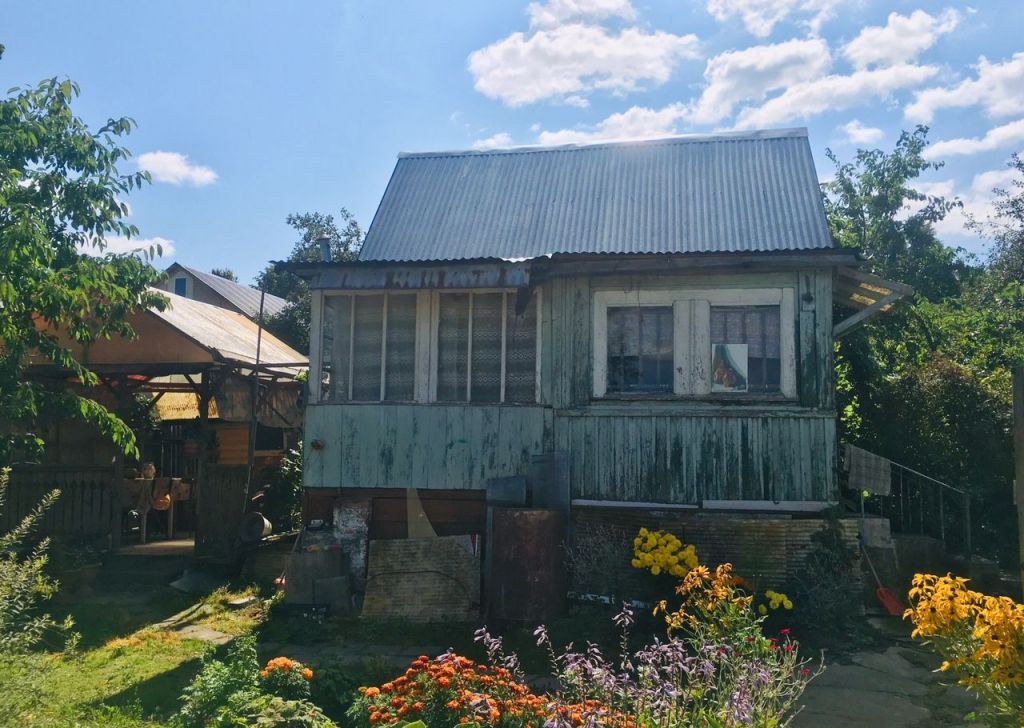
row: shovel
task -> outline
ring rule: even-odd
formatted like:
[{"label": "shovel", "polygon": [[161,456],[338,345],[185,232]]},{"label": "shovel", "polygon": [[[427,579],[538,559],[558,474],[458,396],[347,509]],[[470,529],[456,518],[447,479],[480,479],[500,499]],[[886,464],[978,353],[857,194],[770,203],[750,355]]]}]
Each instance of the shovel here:
[{"label": "shovel", "polygon": [[876,582],[877,586],[875,593],[879,602],[888,613],[893,616],[902,616],[904,611],[904,607],[900,599],[890,590],[883,586],[872,563],[865,547],[861,543],[861,550],[867,562]]}]

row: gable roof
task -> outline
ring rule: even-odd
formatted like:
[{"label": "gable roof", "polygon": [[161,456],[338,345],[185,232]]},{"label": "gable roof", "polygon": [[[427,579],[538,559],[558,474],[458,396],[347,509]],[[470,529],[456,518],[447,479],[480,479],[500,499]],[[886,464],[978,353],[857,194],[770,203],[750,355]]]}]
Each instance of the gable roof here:
[{"label": "gable roof", "polygon": [[467,260],[485,258],[520,259],[563,253],[709,253],[822,249],[832,247],[806,128],[671,138],[653,141],[400,155],[387,188],[361,248],[360,261]]},{"label": "gable roof", "polygon": [[[176,267],[186,272],[213,290],[249,317],[254,319],[258,317],[260,304],[260,291],[255,288],[234,282],[213,274],[195,269],[176,262],[167,268],[167,273]],[[288,303],[285,299],[266,293],[264,303],[264,315],[278,315]]]}]

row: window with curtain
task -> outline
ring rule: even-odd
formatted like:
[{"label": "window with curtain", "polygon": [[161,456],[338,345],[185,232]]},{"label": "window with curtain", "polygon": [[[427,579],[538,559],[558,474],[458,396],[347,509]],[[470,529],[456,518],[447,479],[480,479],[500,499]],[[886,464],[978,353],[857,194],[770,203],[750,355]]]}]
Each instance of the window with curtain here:
[{"label": "window with curtain", "polygon": [[610,307],[607,311],[607,391],[617,393],[640,392],[672,392],[674,380],[673,373],[673,308],[669,306],[635,306],[631,307]]},{"label": "window with curtain", "polygon": [[[711,306],[710,313],[712,356],[712,372],[717,381],[736,382],[741,378],[745,380],[745,391],[753,393],[777,393],[781,389],[780,309],[778,305],[762,306]],[[746,361],[737,361],[737,356],[745,350],[741,347],[727,347],[731,344],[745,345]]]},{"label": "window with curtain", "polygon": [[532,402],[536,400],[536,364],[537,336],[536,296],[532,296],[524,311],[516,312],[516,294],[512,292],[460,292],[438,294],[436,397],[438,401],[491,403],[508,402]]},{"label": "window with curtain", "polygon": [[323,398],[329,401],[378,401],[383,400],[410,401],[414,399],[416,316],[416,294],[372,294],[358,295],[329,296],[324,299],[322,353]]}]

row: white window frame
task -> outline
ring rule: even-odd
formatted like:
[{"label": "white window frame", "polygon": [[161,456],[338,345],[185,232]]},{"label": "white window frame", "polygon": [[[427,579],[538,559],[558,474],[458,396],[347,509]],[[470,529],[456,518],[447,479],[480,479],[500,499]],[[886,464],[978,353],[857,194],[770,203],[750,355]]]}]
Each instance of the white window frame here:
[{"label": "white window frame", "polygon": [[[593,397],[601,398],[607,397],[607,312],[610,307],[673,307],[673,394],[682,397],[711,397],[710,365],[711,359],[710,326],[710,310],[712,306],[755,306],[776,305],[780,306],[780,392],[782,397],[793,399],[796,395],[795,325],[796,318],[795,289],[791,287],[755,288],[601,290],[593,294]],[[730,394],[715,393],[715,397],[731,398],[764,398],[756,393]],[[635,397],[645,396],[639,393]]]},{"label": "white window frame", "polygon": [[[478,403],[483,406],[505,404],[505,383],[507,337],[506,332],[508,307],[516,304],[517,288],[475,288],[411,292],[382,290],[336,291],[318,289],[313,291],[311,323],[311,330],[319,333],[310,340],[310,359],[311,363],[309,397],[310,403],[353,404],[383,402],[386,389],[386,365],[387,297],[385,301],[382,322],[381,382],[380,399],[353,401],[351,397],[353,383],[351,374],[352,358],[349,357],[348,400],[332,400],[321,395],[323,376],[323,323],[330,298],[339,296],[398,295],[416,295],[416,319],[414,389],[414,399],[405,401],[421,403],[437,403],[438,365],[437,341],[440,309],[440,296],[449,293],[503,293],[501,376],[501,394],[499,402]],[[534,398],[531,402],[513,403],[526,405],[539,403],[541,394],[542,318],[542,292],[538,289],[531,294],[535,299],[536,313]],[[470,304],[470,337],[467,355],[471,363],[472,351],[472,304]],[[467,361],[467,400],[471,389],[471,365]],[[470,400],[453,402],[450,404],[475,404]],[[350,337],[354,334],[350,321]]]}]

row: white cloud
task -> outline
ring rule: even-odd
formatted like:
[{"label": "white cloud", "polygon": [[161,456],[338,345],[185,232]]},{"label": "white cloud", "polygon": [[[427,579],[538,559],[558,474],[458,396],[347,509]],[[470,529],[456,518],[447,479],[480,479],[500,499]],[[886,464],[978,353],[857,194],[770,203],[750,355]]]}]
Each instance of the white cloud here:
[{"label": "white cloud", "polygon": [[926,158],[933,159],[959,155],[969,155],[993,150],[1009,146],[1024,141],[1024,118],[1010,123],[990,129],[983,137],[965,138],[956,138],[937,142],[926,148],[924,154]]},{"label": "white cloud", "polygon": [[509,133],[504,132],[500,132],[484,139],[480,139],[473,143],[472,148],[476,150],[485,150],[512,146],[512,139]]},{"label": "white cloud", "polygon": [[841,0],[707,0],[707,11],[719,21],[725,21],[738,16],[750,34],[763,38],[770,35],[775,25],[793,14],[810,14],[810,19],[804,22],[813,34],[819,33],[822,25],[833,16],[836,8],[841,4]]},{"label": "white cloud", "polygon": [[586,129],[567,129],[540,132],[538,140],[541,144],[551,145],[577,143],[590,143],[598,141],[620,141],[656,138],[670,136],[675,133],[675,123],[686,115],[685,104],[675,103],[658,110],[649,108],[634,106],[624,112],[614,114],[599,122],[596,126]]},{"label": "white cloud", "polygon": [[937,41],[939,36],[950,32],[957,26],[961,18],[960,13],[953,9],[947,9],[934,16],[918,9],[907,17],[894,12],[890,14],[886,26],[866,26],[856,37],[841,49],[842,54],[856,69],[864,69],[873,66],[889,66],[914,60]]},{"label": "white cloud", "polygon": [[782,43],[749,47],[743,50],[726,52],[709,59],[704,74],[707,86],[693,107],[690,120],[696,123],[714,123],[732,115],[737,104],[748,100],[761,101],[772,91],[817,78],[829,70],[832,60],[827,43],[820,39],[786,41]]},{"label": "white cloud", "polygon": [[629,0],[550,0],[546,3],[531,2],[527,10],[532,27],[555,27],[568,21],[581,19],[598,20],[615,17],[633,21],[636,17],[636,12]]},{"label": "white cloud", "polygon": [[156,151],[139,155],[137,162],[139,169],[149,172],[154,180],[176,185],[187,184],[198,187],[209,185],[216,181],[217,175],[211,168],[190,163],[186,155],[175,152]]},{"label": "white cloud", "polygon": [[648,33],[636,28],[627,28],[615,34],[600,26],[572,23],[526,35],[519,31],[469,55],[468,66],[475,79],[475,88],[485,95],[502,101],[509,106],[519,106],[552,98],[577,96],[598,89],[621,93],[638,90],[645,81],[660,85],[669,79],[674,68],[681,60],[699,57],[697,37],[691,34],[681,36],[659,31]]},{"label": "white cloud", "polygon": [[174,241],[160,237],[144,238],[129,238],[122,236],[105,236],[104,241],[106,246],[102,249],[88,246],[80,250],[89,255],[101,256],[108,253],[125,254],[148,252],[149,248],[159,246],[162,253],[156,257],[171,258],[176,252]]},{"label": "white cloud", "polygon": [[840,110],[863,104],[874,98],[885,98],[895,91],[919,85],[938,73],[936,67],[907,64],[899,64],[888,68],[857,71],[849,75],[830,75],[790,86],[782,93],[759,107],[748,107],[741,110],[737,120],[736,128],[761,128],[770,127],[796,119],[805,118],[830,110]]},{"label": "white cloud", "polygon": [[872,144],[877,142],[884,137],[884,133],[880,128],[870,127],[865,125],[857,119],[854,119],[841,127],[845,133],[849,142],[856,144]]},{"label": "white cloud", "polygon": [[928,195],[941,196],[949,200],[958,196],[964,207],[953,210],[934,226],[940,236],[964,237],[970,234],[965,227],[970,216],[979,221],[984,221],[994,214],[994,203],[996,199],[993,190],[997,188],[1008,189],[1018,177],[1015,169],[1003,168],[985,171],[975,175],[968,189],[958,189],[955,181],[951,179],[928,183],[919,182],[914,185],[918,190]]},{"label": "white cloud", "polygon": [[932,120],[936,111],[945,108],[962,108],[980,105],[990,117],[997,117],[1024,114],[1024,52],[1017,52],[1010,60],[999,63],[991,63],[983,56],[976,67],[977,78],[967,79],[949,88],[928,88],[917,93],[914,100],[905,110],[905,115],[908,119],[926,123]]}]

